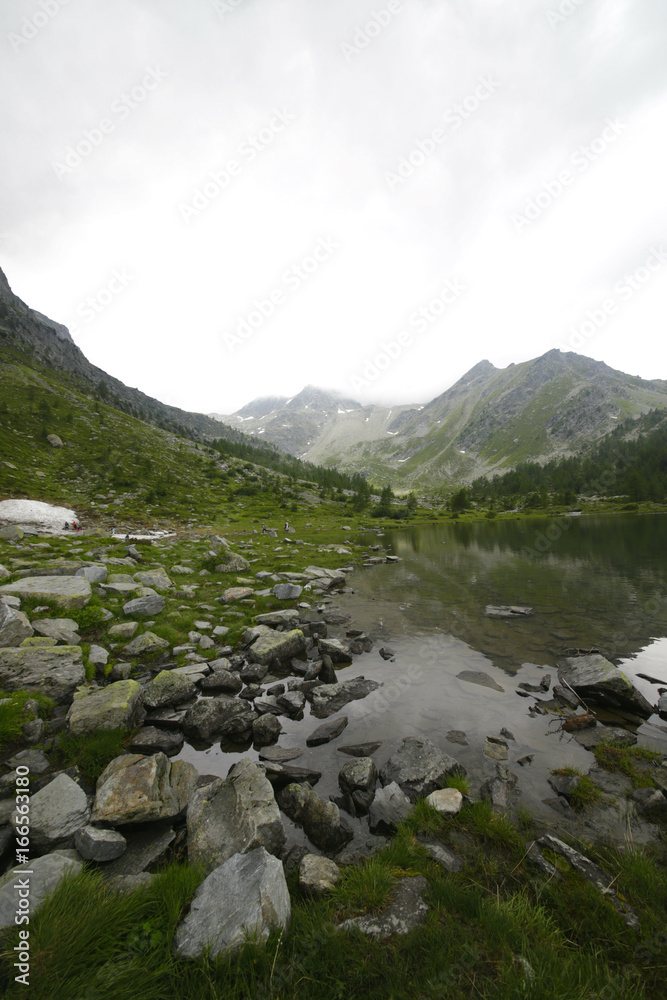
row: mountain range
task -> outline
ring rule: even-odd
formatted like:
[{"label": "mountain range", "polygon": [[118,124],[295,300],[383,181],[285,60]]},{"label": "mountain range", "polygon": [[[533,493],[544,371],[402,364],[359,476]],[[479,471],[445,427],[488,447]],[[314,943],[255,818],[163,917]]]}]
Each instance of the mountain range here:
[{"label": "mountain range", "polygon": [[230,415],[196,413],[169,406],[121,382],[90,363],[72,339],[67,328],[26,305],[12,290],[0,269],[0,343],[6,375],[14,357],[63,375],[74,386],[140,419],[181,436],[202,442],[221,439],[264,451],[264,456],[283,455],[350,473],[360,473],[377,483],[389,482],[398,489],[468,483],[479,477],[507,471],[525,460],[540,462],[581,453],[602,440],[624,420],[667,407],[667,380],[647,380],[612,369],[603,363],[574,353],[552,350],[537,358],[499,369],[485,359],[429,403],[390,406],[366,405],[331,391],[308,385],[295,397],[274,396],[255,400]]},{"label": "mountain range", "polygon": [[535,359],[499,369],[486,360],[477,364],[451,387],[426,404],[392,406],[365,405],[310,385],[293,398],[275,397],[255,400],[229,416],[210,415],[245,433],[259,437],[304,460],[349,471],[365,471],[373,478],[408,487],[437,483],[469,482],[479,476],[505,471],[526,460],[539,462],[580,453],[603,438],[625,419],[667,407],[667,380],[646,380],[614,370],[602,362],[573,353],[552,350]]}]

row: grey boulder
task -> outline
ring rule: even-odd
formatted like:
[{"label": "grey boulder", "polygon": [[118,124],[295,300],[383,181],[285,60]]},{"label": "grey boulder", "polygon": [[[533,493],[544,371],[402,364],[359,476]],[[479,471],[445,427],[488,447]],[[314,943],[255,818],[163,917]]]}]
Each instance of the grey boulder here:
[{"label": "grey boulder", "polygon": [[0,647],[18,647],[24,639],[32,636],[34,631],[27,616],[22,612],[14,609],[0,602]]},{"label": "grey boulder", "polygon": [[597,702],[608,707],[624,710],[647,719],[653,713],[654,709],[623,672],[599,654],[588,655],[569,658],[558,661],[559,678],[562,684],[565,680],[585,701]]},{"label": "grey boulder", "polygon": [[291,915],[291,904],[282,863],[261,846],[247,854],[235,854],[208,875],[197,891],[187,915],[177,929],[174,941],[174,952],[181,957],[199,958],[208,948],[212,957],[238,950],[250,934],[255,940],[266,941],[271,931],[288,925]]},{"label": "grey boulder", "polygon": [[242,854],[260,847],[272,854],[278,854],[283,848],[286,837],[272,786],[259,766],[245,757],[231,767],[226,780],[218,778],[194,792],[187,811],[188,855],[190,862],[204,865],[207,871],[212,871],[235,854]]},{"label": "grey boulder", "polygon": [[29,880],[29,902],[30,918],[37,913],[46,896],[53,891],[65,876],[78,874],[82,867],[82,863],[71,858],[55,853],[50,853],[30,860],[27,865],[13,867],[5,876],[0,878],[0,928],[15,927],[15,916],[19,908],[18,881],[22,876],[22,871],[30,871]]},{"label": "grey boulder", "polygon": [[[30,845],[32,849],[46,854],[53,849],[71,847],[76,831],[87,825],[90,815],[90,808],[85,792],[68,775],[61,773],[39,791],[31,796],[30,805]],[[21,826],[23,821],[20,814],[15,813],[12,819],[12,826]]]}]

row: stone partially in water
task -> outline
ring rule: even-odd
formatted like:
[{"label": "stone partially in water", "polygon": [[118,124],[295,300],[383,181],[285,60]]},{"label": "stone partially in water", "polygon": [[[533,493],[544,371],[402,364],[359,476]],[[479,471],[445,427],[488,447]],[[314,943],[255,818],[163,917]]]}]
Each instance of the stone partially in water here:
[{"label": "stone partially in water", "polygon": [[653,714],[654,708],[637,689],[626,675],[600,654],[590,654],[582,656],[566,658],[558,662],[559,680],[564,681],[586,701],[597,702],[607,707],[623,710],[647,719]]},{"label": "stone partially in water", "polygon": [[466,771],[458,762],[425,738],[406,737],[399,749],[394,752],[380,771],[380,778],[384,786],[396,782],[413,803],[439,788],[445,787],[448,777],[455,774],[465,775]]}]

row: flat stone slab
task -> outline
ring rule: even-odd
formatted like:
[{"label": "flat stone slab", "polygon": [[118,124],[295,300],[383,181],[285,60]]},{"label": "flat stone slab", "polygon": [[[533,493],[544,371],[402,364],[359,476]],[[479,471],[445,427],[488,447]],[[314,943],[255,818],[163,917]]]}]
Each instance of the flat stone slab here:
[{"label": "flat stone slab", "polygon": [[422,924],[426,918],[428,907],[421,896],[428,888],[428,881],[422,876],[402,878],[396,885],[393,891],[393,901],[385,911],[376,916],[367,915],[347,920],[340,924],[337,929],[348,931],[355,929],[368,936],[377,940],[382,940],[396,935],[403,936]]},{"label": "flat stone slab", "polygon": [[505,692],[503,688],[485,672],[465,670],[457,674],[457,678],[462,680],[492,689],[501,692]]},{"label": "flat stone slab", "polygon": [[307,747],[315,747],[329,742],[338,737],[344,730],[348,724],[348,718],[344,716],[323,724],[315,729],[306,740]]},{"label": "flat stone slab", "polygon": [[368,680],[361,676],[350,680],[333,684],[323,684],[316,687],[307,695],[312,705],[312,713],[318,718],[326,718],[334,714],[351,701],[364,698],[380,687],[380,683],[373,680]]},{"label": "flat stone slab", "polygon": [[134,877],[149,870],[160,862],[170,850],[176,835],[172,826],[168,822],[154,823],[135,829],[126,829],[123,835],[128,845],[122,855],[101,865],[100,870],[104,876],[110,880],[120,877]]},{"label": "flat stone slab", "polygon": [[81,577],[67,576],[44,576],[42,577],[28,577],[0,586],[0,593],[13,594],[22,598],[30,598],[54,603],[61,607],[68,609],[79,609],[85,606],[92,596],[92,591],[90,583]]},{"label": "flat stone slab", "polygon": [[287,748],[274,746],[264,748],[259,751],[259,759],[275,763],[285,763],[291,760],[297,759],[303,755],[304,751],[297,748]]},{"label": "flat stone slab", "polygon": [[69,704],[77,688],[86,682],[82,656],[82,649],[78,646],[57,646],[48,648],[30,647],[0,649],[0,688],[9,691],[24,690],[46,694],[59,704]]},{"label": "flat stone slab", "polygon": [[508,618],[526,616],[532,615],[533,611],[532,607],[522,606],[500,606],[486,605],[485,612],[487,616],[496,617]]},{"label": "flat stone slab", "polygon": [[353,757],[369,757],[382,746],[382,742],[369,742],[355,745],[350,745],[343,747],[338,747],[337,751]]},{"label": "flat stone slab", "polygon": [[78,626],[77,622],[69,618],[53,618],[51,619],[41,619],[35,620],[31,623],[33,628],[36,633],[42,636],[52,637],[68,645],[78,645],[80,641],[78,634]]}]

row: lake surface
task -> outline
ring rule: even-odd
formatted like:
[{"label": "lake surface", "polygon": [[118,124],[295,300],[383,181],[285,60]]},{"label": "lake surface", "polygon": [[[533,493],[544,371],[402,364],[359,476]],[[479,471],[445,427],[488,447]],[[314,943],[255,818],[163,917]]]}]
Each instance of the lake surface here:
[{"label": "lake surface", "polygon": [[[329,627],[329,634],[343,636],[347,627],[361,628],[376,641],[372,652],[356,657],[352,665],[338,671],[339,680],[362,675],[381,681],[382,687],[368,698],[348,705],[340,712],[350,720],[345,731],[334,743],[308,750],[295,764],[315,767],[324,773],[316,791],[325,798],[338,792],[337,773],[348,758],[336,747],[372,740],[383,741],[374,758],[379,769],[404,736],[426,736],[466,766],[475,792],[497,765],[482,754],[486,736],[498,736],[503,727],[511,731],[508,765],[518,775],[522,800],[542,819],[556,814],[544,801],[555,795],[546,781],[552,767],[571,765],[586,771],[594,762],[594,756],[563,731],[554,715],[531,714],[531,708],[549,693],[519,697],[518,682],[538,683],[548,673],[556,681],[556,663],[570,652],[598,648],[628,674],[652,704],[658,701],[658,686],[636,676],[642,672],[667,684],[667,518],[660,515],[579,517],[446,524],[399,529],[383,535],[370,531],[358,539],[400,558],[400,562],[359,568],[348,579],[349,590],[335,598],[335,605],[353,617],[346,627]],[[252,748],[231,754],[216,746],[201,753],[186,746],[181,756],[194,762],[202,772],[225,775],[231,763],[243,756],[257,757]],[[281,718],[284,730],[279,745],[305,747],[305,738],[319,723],[307,710],[302,722]],[[667,725],[657,715],[635,727],[644,742],[667,753]],[[508,619],[488,617],[486,605],[526,605],[533,608],[533,615]],[[495,687],[482,686],[457,677],[463,671],[484,672]],[[352,822],[359,838],[370,838],[364,819]],[[467,747],[451,742],[451,730],[466,732]],[[383,660],[378,650],[389,644],[396,652],[393,661]],[[533,753],[533,763],[519,767],[518,759]],[[629,721],[601,715],[610,724]]]}]

